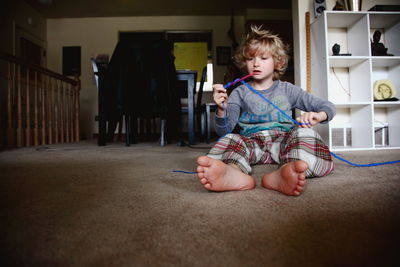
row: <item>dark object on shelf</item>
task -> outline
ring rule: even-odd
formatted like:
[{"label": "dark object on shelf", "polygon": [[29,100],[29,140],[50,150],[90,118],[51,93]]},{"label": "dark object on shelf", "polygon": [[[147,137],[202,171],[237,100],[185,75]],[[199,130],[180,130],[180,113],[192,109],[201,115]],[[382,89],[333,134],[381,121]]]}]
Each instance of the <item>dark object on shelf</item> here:
[{"label": "dark object on shelf", "polygon": [[347,10],[347,9],[343,0],[337,0],[335,5],[332,10],[338,10],[342,11]]},{"label": "dark object on shelf", "polygon": [[373,100],[376,102],[383,101],[387,102],[385,101],[399,101],[399,99],[395,97],[392,98],[378,100],[376,99]]},{"label": "dark object on shelf", "polygon": [[336,56],[349,56],[353,55],[351,53],[341,54],[340,53],[340,45],[336,43],[335,43],[332,48],[333,55]]},{"label": "dark object on shelf", "polygon": [[373,6],[373,7],[368,10],[370,11],[400,11],[400,5],[377,5]]},{"label": "dark object on shelf", "polygon": [[338,55],[340,51],[340,45],[339,45],[336,43],[335,43],[332,48],[333,55]]},{"label": "dark object on shelf", "polygon": [[388,54],[387,52],[388,48],[385,47],[383,43],[379,42],[382,34],[379,30],[376,30],[373,35],[373,40],[371,44],[371,48],[372,56],[393,56],[392,54]]}]

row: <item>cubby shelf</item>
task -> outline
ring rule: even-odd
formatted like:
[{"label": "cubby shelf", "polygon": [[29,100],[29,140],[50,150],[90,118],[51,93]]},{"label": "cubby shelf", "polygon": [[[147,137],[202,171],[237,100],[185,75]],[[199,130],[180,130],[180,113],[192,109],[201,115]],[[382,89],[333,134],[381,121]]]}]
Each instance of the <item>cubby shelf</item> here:
[{"label": "cubby shelf", "polygon": [[[400,149],[400,101],[374,101],[374,83],[378,80],[389,79],[397,90],[396,98],[400,98],[400,12],[363,12],[341,11],[327,11],[311,24],[312,74],[312,86],[313,94],[328,100],[335,104],[337,109],[337,116],[328,124],[319,125],[317,129],[333,151],[365,150],[382,149]],[[371,48],[372,36],[377,29],[382,33],[381,41],[392,56],[372,56]],[[333,55],[332,47],[336,44],[340,45],[339,55]]]}]

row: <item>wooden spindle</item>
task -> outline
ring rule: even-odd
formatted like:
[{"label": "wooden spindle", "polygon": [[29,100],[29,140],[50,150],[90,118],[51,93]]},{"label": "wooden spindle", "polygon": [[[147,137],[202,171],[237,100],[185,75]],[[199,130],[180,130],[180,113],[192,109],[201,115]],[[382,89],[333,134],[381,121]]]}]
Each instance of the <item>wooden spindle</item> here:
[{"label": "wooden spindle", "polygon": [[69,132],[70,131],[69,126],[70,121],[69,120],[69,111],[70,113],[69,104],[70,103],[69,90],[70,88],[68,84],[66,84],[65,87],[66,106],[65,109],[65,134],[66,142],[70,142],[72,141],[68,138],[70,137]]},{"label": "wooden spindle", "polygon": [[53,113],[53,93],[52,80],[50,76],[49,78],[47,91],[48,97],[48,138],[48,144],[53,144],[53,138],[52,140],[53,130],[53,125],[52,121]]},{"label": "wooden spindle", "polygon": [[80,140],[79,131],[80,133],[79,122],[79,113],[80,115],[79,109],[80,111],[79,100],[80,82],[78,74],[77,76],[76,74],[75,79],[77,82],[77,84],[74,89],[74,106],[75,104],[74,110],[74,114],[75,132],[75,140],[73,141],[78,141]]},{"label": "wooden spindle", "polygon": [[61,143],[63,143],[65,142],[64,137],[64,115],[65,117],[64,108],[64,98],[63,83],[64,82],[60,81],[60,89],[59,87],[60,93],[59,91],[60,97],[60,105],[59,103],[60,109],[60,139]]},{"label": "wooden spindle", "polygon": [[14,146],[14,136],[13,117],[12,107],[13,99],[13,76],[12,78],[14,72],[11,71],[11,67],[16,65],[12,65],[9,61],[8,66],[8,70],[7,75],[8,79],[7,100],[7,147],[11,147]]},{"label": "wooden spindle", "polygon": [[21,68],[19,64],[17,66],[17,147],[21,147],[22,145],[22,113],[21,86]]},{"label": "wooden spindle", "polygon": [[54,80],[54,89],[53,94],[54,98],[53,99],[54,115],[53,119],[54,123],[54,133],[55,139],[54,137],[55,143],[57,143],[59,142],[59,115],[58,117],[59,109],[59,100],[58,102],[59,92],[58,87],[59,85],[57,80]]},{"label": "wooden spindle", "polygon": [[73,129],[73,141],[77,141],[76,131],[77,125],[76,116],[76,107],[77,109],[76,100],[76,89],[74,85],[72,92],[72,99],[73,107],[72,105],[73,111],[72,113],[73,117],[73,125],[72,123]]},{"label": "wooden spindle", "polygon": [[34,146],[38,146],[39,145],[38,128],[38,82],[37,71],[35,71],[34,74],[34,131],[33,129],[34,135]]},{"label": "wooden spindle", "polygon": [[70,127],[70,142],[73,142],[74,140],[73,135],[74,137],[73,117],[74,119],[73,112],[74,112],[73,105],[73,87],[70,83],[69,86],[69,111],[70,117],[69,115]]},{"label": "wooden spindle", "polygon": [[25,146],[30,146],[31,144],[30,140],[31,135],[30,120],[30,85],[29,68],[26,68],[26,103],[25,101],[26,107],[26,116],[25,121],[26,125],[25,130]]},{"label": "wooden spindle", "polygon": [[44,75],[42,80],[41,97],[41,122],[42,120],[41,127],[41,144],[44,145],[46,144],[46,114],[47,116],[46,109],[46,103],[47,105],[46,96],[47,83],[46,79],[47,80],[45,76]]}]

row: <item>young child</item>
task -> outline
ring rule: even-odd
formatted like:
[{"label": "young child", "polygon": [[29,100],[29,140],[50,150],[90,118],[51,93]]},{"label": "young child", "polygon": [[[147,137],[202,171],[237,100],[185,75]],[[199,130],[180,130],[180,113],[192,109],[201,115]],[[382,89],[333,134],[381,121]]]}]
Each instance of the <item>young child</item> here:
[{"label": "young child", "polygon": [[[306,178],[325,176],[332,172],[334,167],[330,152],[319,135],[311,127],[319,123],[326,123],[334,117],[336,111],[334,105],[330,102],[309,94],[300,88],[290,83],[278,80],[286,69],[288,61],[287,49],[279,37],[252,25],[251,31],[235,55],[235,61],[241,69],[253,74],[249,85],[260,93],[285,112],[288,116],[292,117],[292,109],[296,108],[305,112],[295,120],[302,124],[298,126],[260,96],[252,91],[244,84],[236,88],[228,98],[226,90],[221,84],[214,84],[213,89],[213,98],[218,106],[215,119],[215,128],[218,135],[222,136],[206,156],[202,156],[197,159],[198,178],[205,188],[212,191],[246,190],[255,188],[255,181],[251,174],[251,166],[258,164],[279,164],[279,168],[273,172],[265,174],[262,178],[262,186],[268,189],[275,190],[287,195],[298,196],[303,192]],[[240,126],[240,134],[230,133],[236,125]]]}]

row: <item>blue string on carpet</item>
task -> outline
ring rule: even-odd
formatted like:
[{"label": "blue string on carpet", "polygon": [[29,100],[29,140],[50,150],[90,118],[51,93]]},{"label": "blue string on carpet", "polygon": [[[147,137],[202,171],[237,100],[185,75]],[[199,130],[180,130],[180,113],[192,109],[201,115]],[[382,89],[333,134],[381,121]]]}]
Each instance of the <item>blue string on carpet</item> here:
[{"label": "blue string on carpet", "polygon": [[175,172],[187,174],[196,174],[199,172],[194,172],[179,170],[173,170],[173,172]]},{"label": "blue string on carpet", "polygon": [[[225,89],[229,87],[238,82],[240,82],[246,86],[246,87],[254,93],[258,95],[275,108],[294,123],[299,126],[304,125],[309,125],[309,123],[301,123],[295,120],[287,114],[258,91],[253,88],[247,83],[244,80],[249,77],[253,75],[253,73],[248,75],[247,75],[239,79],[237,79],[223,86]],[[364,164],[359,164],[351,162],[339,156],[331,151],[330,150],[330,154],[337,159],[338,159],[352,166],[359,167],[368,167],[386,165],[391,164],[400,163],[400,160],[383,162],[378,163]],[[199,172],[192,172],[177,170],[173,170],[173,172],[176,172],[188,174],[195,174]],[[225,126],[227,130],[228,133],[229,131],[226,116],[224,116],[225,122]]]}]

